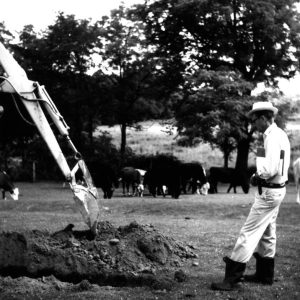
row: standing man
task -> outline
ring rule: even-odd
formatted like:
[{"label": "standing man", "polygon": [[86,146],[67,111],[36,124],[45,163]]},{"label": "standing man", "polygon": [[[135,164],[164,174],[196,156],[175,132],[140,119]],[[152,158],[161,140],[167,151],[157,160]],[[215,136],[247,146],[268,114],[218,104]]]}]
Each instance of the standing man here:
[{"label": "standing man", "polygon": [[238,288],[238,282],[242,279],[247,263],[250,259],[253,253],[256,260],[256,272],[252,275],[245,275],[243,280],[272,285],[274,278],[274,259],[276,248],[276,220],[280,205],[286,194],[286,189],[285,185],[288,179],[288,170],[290,163],[290,144],[286,133],[274,123],[274,118],[279,110],[269,102],[258,102],[253,104],[252,110],[248,114],[253,128],[263,133],[264,147],[259,149],[256,160],[257,172],[252,176],[251,181],[252,185],[257,186],[258,190],[255,195],[255,199],[246,221],[241,230],[231,256],[223,259],[226,265],[225,272],[225,277],[222,282],[212,283],[211,288],[215,290],[225,290],[229,291]]}]

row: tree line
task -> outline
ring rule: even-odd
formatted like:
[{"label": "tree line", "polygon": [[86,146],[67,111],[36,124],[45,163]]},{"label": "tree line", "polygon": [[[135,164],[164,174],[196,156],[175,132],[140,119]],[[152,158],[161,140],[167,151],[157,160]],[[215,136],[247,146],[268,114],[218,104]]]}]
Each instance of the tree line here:
[{"label": "tree line", "polygon": [[[236,168],[246,168],[251,147],[257,139],[252,130],[246,115],[254,101],[272,100],[279,108],[278,125],[284,128],[288,117],[294,109],[293,103],[283,97],[278,89],[278,78],[292,78],[299,69],[300,45],[300,16],[296,6],[299,1],[291,0],[219,0],[189,0],[156,0],[126,8],[122,5],[107,16],[102,16],[95,22],[59,12],[54,23],[38,33],[32,25],[26,25],[16,37],[0,21],[0,41],[11,51],[30,79],[43,84],[70,127],[71,138],[84,155],[91,157],[102,156],[106,159],[111,159],[113,153],[124,159],[128,150],[126,143],[127,128],[148,119],[169,119],[178,129],[179,135],[178,144],[192,146],[206,141],[224,153],[224,165],[227,165],[233,151],[237,151]],[[21,154],[24,161],[35,159],[43,146],[24,109],[13,95],[0,93],[0,101],[6,112],[0,123],[0,148],[3,162],[12,156]],[[120,151],[114,148],[109,137],[104,133],[99,137],[93,136],[98,125],[120,125],[121,134]],[[252,92],[259,82],[273,88],[273,92],[253,96]]]}]

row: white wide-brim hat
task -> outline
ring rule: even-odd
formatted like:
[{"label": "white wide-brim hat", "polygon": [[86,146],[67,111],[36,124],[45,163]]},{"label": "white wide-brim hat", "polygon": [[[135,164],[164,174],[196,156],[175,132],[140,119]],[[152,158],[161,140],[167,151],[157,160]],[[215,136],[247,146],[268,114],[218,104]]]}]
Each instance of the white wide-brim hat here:
[{"label": "white wide-brim hat", "polygon": [[267,101],[260,101],[262,102],[257,102],[253,104],[252,109],[248,114],[249,117],[254,113],[258,111],[272,111],[274,114],[275,115],[277,114],[278,110],[276,107],[274,107],[272,103]]}]

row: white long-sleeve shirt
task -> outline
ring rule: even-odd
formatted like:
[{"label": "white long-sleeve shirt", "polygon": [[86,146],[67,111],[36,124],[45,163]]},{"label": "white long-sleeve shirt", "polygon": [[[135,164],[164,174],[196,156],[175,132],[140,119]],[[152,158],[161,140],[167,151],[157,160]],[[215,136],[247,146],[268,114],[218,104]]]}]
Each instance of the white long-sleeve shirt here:
[{"label": "white long-sleeve shirt", "polygon": [[[290,143],[288,139],[287,134],[274,123],[272,123],[266,130],[263,136],[264,140],[265,158],[262,160],[257,159],[256,163],[257,167],[257,172],[260,177],[266,180],[270,183],[283,184],[288,180],[288,170],[290,163]],[[280,158],[281,149],[284,151],[284,158],[282,161]],[[283,162],[283,167],[281,166]]]}]

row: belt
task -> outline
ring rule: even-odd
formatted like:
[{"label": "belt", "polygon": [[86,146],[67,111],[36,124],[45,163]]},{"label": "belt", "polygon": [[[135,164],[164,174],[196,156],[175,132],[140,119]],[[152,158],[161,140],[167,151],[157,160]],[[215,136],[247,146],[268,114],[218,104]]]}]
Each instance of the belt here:
[{"label": "belt", "polygon": [[269,183],[265,181],[258,183],[258,192],[260,196],[262,193],[262,187],[269,188],[273,189],[284,188],[287,182],[281,184],[273,183]]},{"label": "belt", "polygon": [[285,183],[281,184],[271,183],[264,183],[260,186],[268,188],[272,188],[276,189],[277,188],[281,188],[285,187]]}]

